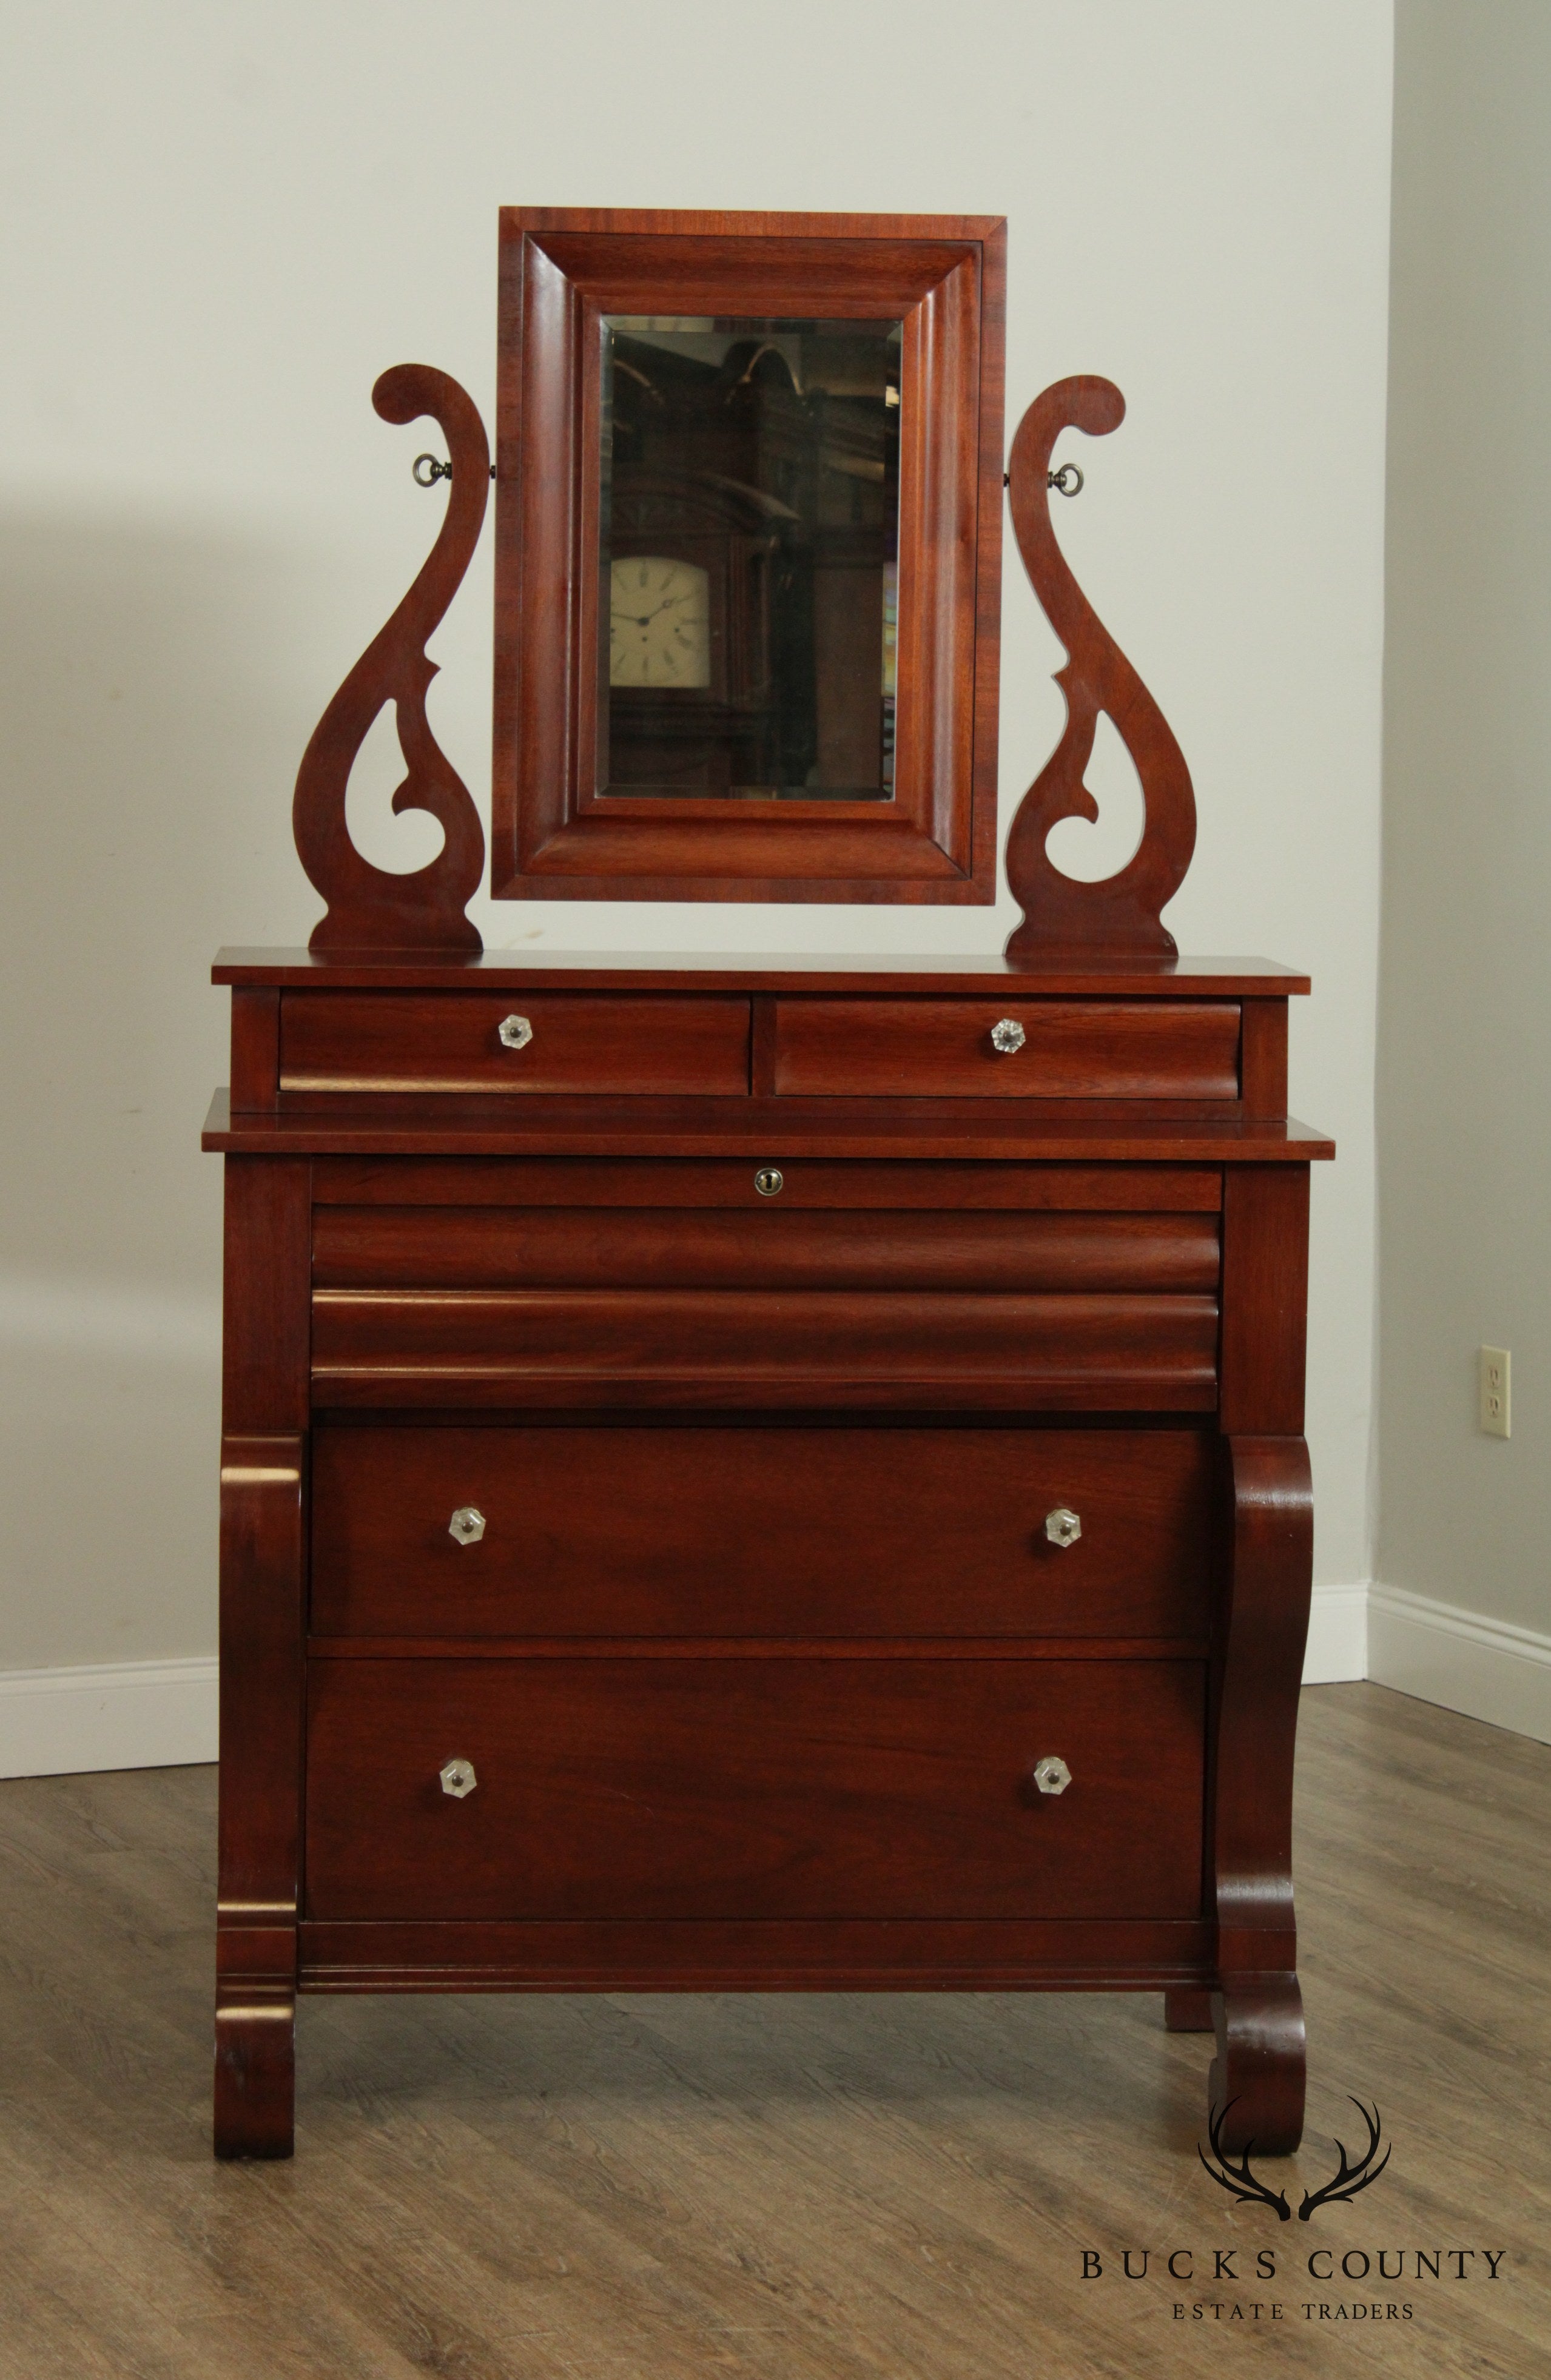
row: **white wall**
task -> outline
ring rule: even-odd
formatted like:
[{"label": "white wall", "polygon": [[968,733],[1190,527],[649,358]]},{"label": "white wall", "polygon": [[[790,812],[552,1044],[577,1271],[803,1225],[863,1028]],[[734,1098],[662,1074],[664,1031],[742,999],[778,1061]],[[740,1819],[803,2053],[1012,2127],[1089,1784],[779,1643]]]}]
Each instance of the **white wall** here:
[{"label": "white wall", "polygon": [[[1383,1261],[1379,1553],[1373,1620],[1376,1673],[1417,1692],[1551,1739],[1551,13],[1541,0],[1496,0],[1485,10],[1452,0],[1401,0],[1398,30],[1390,425],[1383,990],[1379,1080]],[[1513,1353],[1513,1436],[1507,1444],[1476,1429],[1475,1350],[1484,1341]]]},{"label": "white wall", "polygon": [[[224,1001],[204,980],[217,941],[302,941],[317,910],[288,847],[289,783],[315,715],[418,565],[441,505],[407,478],[418,437],[377,422],[368,391],[389,362],[435,361],[492,403],[496,208],[503,201],[984,211],[1010,217],[1009,414],[1062,373],[1108,372],[1131,400],[1123,430],[1083,455],[1089,488],[1060,518],[1078,574],[1165,706],[1194,769],[1199,856],[1170,918],[1185,950],[1272,954],[1311,968],[1317,993],[1294,1013],[1293,1105],[1341,1141],[1315,1188],[1311,1405],[1324,1581],[1365,1578],[1372,1296],[1371,1104],[1377,893],[1381,525],[1390,64],[1388,0],[965,0],[957,7],[795,0],[777,9],[693,0],[653,13],[625,0],[193,6],[63,0],[11,32],[0,90],[5,371],[0,379],[0,748],[5,787],[4,1406],[0,1669],[201,1655],[212,1645],[218,1164],[196,1150],[208,1090],[224,1076]],[[486,905],[492,944],[996,948],[1007,912]],[[1005,609],[1002,821],[1060,734],[1059,653],[1012,556]],[[472,786],[489,783],[489,546],[439,644],[433,718]]]}]

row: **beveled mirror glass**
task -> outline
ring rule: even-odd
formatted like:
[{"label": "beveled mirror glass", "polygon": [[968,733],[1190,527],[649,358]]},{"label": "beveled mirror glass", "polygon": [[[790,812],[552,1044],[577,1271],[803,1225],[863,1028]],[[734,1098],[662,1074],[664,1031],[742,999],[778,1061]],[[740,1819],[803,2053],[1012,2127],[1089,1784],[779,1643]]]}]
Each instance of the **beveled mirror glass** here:
[{"label": "beveled mirror glass", "polygon": [[605,314],[600,323],[599,791],[611,795],[750,800],[891,801],[893,789],[903,321]]},{"label": "beveled mirror glass", "polygon": [[995,891],[1004,226],[1000,218],[510,209],[502,212],[491,892],[498,898],[990,902]]}]

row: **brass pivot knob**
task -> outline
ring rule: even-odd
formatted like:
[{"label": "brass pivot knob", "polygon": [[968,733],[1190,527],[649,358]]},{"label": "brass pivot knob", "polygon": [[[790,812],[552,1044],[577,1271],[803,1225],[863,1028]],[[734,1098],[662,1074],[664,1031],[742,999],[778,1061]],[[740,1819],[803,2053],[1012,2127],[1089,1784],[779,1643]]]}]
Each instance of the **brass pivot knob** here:
[{"label": "brass pivot knob", "polygon": [[460,1545],[467,1546],[479,1542],[482,1538],[487,1525],[485,1517],[477,1507],[459,1507],[452,1515],[448,1525],[450,1534]]},{"label": "brass pivot knob", "polygon": [[991,1027],[990,1038],[993,1048],[999,1054],[1013,1054],[1025,1045],[1026,1036],[1024,1028],[1021,1023],[1012,1018],[1003,1018]]},{"label": "brass pivot knob", "polygon": [[1079,1540],[1083,1535],[1081,1519],[1077,1512],[1066,1507],[1057,1507],[1047,1514],[1044,1524],[1046,1536],[1050,1543],[1060,1548],[1068,1548]]},{"label": "brass pivot knob", "polygon": [[465,1758],[454,1757],[443,1764],[439,1773],[442,1789],[449,1797],[464,1799],[476,1789],[478,1780],[473,1764]]},{"label": "brass pivot knob", "polygon": [[762,1196],[770,1197],[778,1196],[783,1188],[784,1177],[781,1170],[772,1166],[763,1166],[757,1171],[754,1177],[756,1189]]},{"label": "brass pivot knob", "polygon": [[534,1038],[533,1028],[529,1020],[524,1015],[514,1014],[503,1018],[498,1027],[498,1037],[503,1045],[508,1049],[518,1050],[527,1047]]},{"label": "brass pivot knob", "polygon": [[1033,1773],[1037,1791],[1043,1795],[1060,1795],[1072,1782],[1071,1772],[1063,1759],[1055,1755],[1042,1757],[1036,1764]]}]

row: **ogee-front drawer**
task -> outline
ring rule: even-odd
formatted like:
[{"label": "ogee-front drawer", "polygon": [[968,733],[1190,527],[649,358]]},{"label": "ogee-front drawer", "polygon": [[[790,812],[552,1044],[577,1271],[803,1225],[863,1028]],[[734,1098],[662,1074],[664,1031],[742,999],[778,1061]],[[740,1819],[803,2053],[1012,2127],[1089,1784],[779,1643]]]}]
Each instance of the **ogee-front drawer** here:
[{"label": "ogee-front drawer", "polygon": [[777,1093],[797,1095],[886,1095],[1235,1100],[1239,1098],[1240,1008],[1238,1002],[1030,1000],[1011,992],[1005,1004],[979,1000],[779,1000],[776,1004],[773,1083]]},{"label": "ogee-front drawer", "polygon": [[313,1220],[313,1280],[321,1288],[520,1288],[841,1289],[1217,1293],[1220,1267],[1218,1218],[1198,1212],[901,1211],[785,1207],[756,1196],[745,1208],[715,1209],[530,1207],[318,1206]]},{"label": "ogee-front drawer", "polygon": [[528,991],[427,993],[309,991],[284,995],[281,1011],[281,1090],[360,1092],[745,1094],[748,1087],[749,1003],[735,997],[612,996]]},{"label": "ogee-front drawer", "polygon": [[426,1637],[1036,1637],[1205,1638],[1207,1628],[1211,1440],[1199,1430],[873,1427],[320,1427],[312,1456],[311,1628],[315,1635]]},{"label": "ogee-front drawer", "polygon": [[546,1406],[896,1407],[1036,1411],[1206,1412],[1216,1405],[1219,1302],[1215,1294],[939,1291],[543,1289],[317,1289],[312,1299],[311,1378],[314,1406]]}]

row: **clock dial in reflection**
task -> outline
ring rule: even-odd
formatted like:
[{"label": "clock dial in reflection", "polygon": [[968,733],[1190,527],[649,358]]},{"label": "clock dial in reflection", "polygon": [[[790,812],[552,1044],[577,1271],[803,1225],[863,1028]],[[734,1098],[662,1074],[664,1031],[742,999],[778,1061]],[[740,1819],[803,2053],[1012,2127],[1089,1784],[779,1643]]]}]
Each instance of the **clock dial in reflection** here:
[{"label": "clock dial in reflection", "polygon": [[615,687],[706,689],[710,683],[709,573],[702,567],[664,557],[632,556],[611,563],[611,685]]}]

